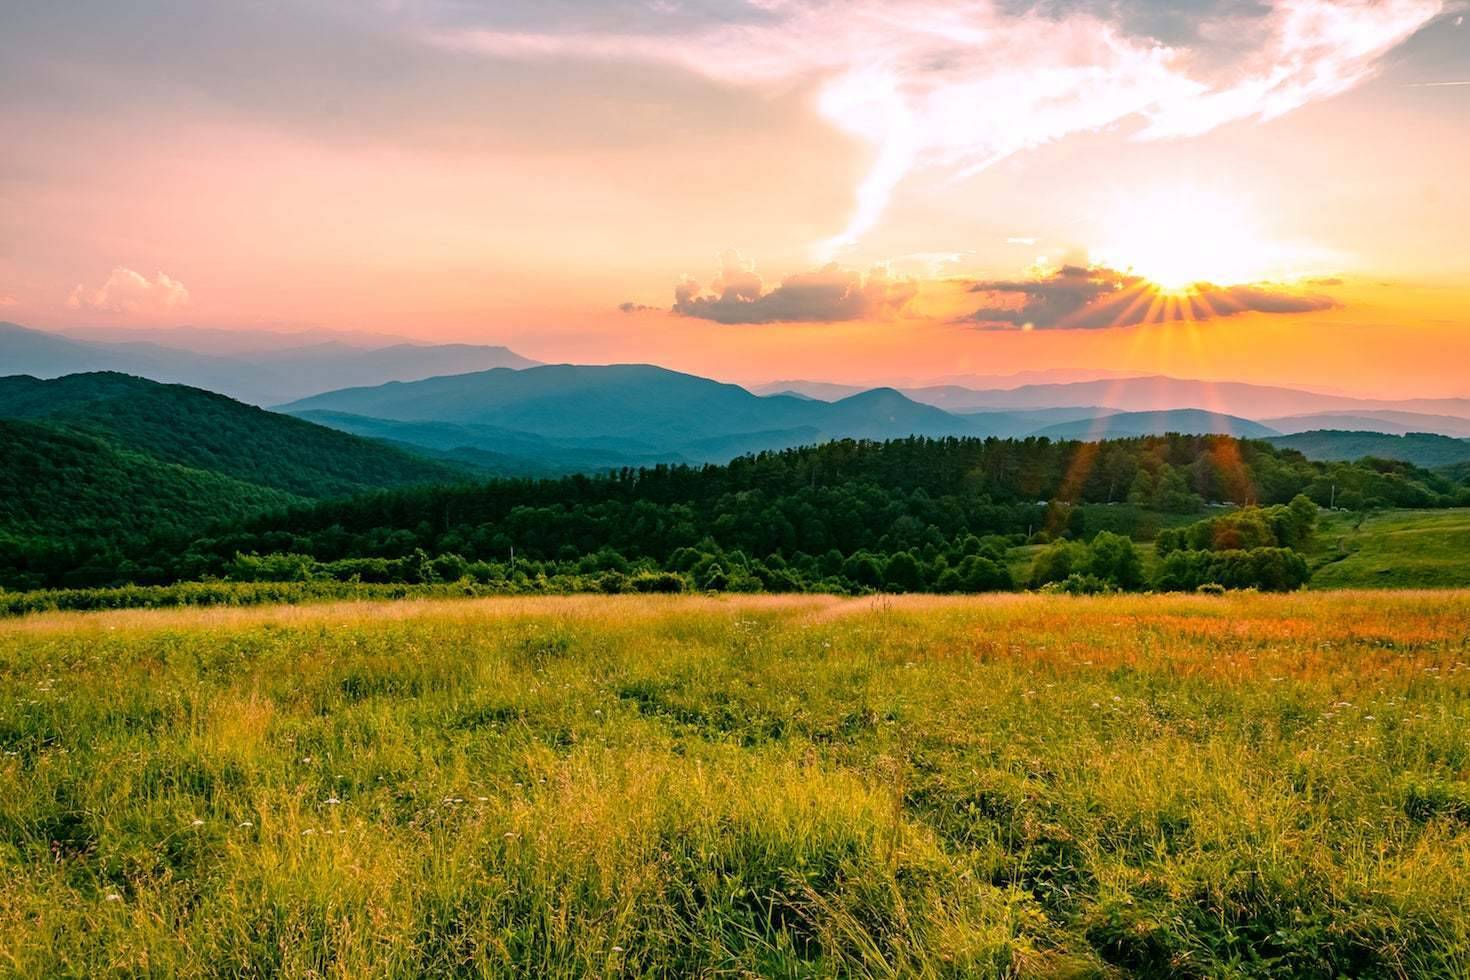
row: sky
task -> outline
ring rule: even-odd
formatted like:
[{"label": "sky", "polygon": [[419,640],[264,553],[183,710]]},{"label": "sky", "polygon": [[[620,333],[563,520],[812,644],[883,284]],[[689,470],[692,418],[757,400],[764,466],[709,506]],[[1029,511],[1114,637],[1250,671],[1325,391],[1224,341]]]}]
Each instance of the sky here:
[{"label": "sky", "polygon": [[1385,397],[1470,395],[1470,26],[1457,0],[539,0],[536,4],[455,0],[71,0],[63,4],[1,2],[0,318],[40,329],[198,327],[375,331],[426,341],[501,343],[542,361],[656,363],[740,382],[783,378],[875,382],[1048,369],[1108,370],[1308,385]]}]

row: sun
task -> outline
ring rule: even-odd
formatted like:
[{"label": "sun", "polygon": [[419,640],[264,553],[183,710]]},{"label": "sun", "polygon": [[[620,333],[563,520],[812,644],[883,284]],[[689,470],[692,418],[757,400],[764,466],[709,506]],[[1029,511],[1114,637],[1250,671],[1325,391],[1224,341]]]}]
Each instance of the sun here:
[{"label": "sun", "polygon": [[1187,293],[1197,284],[1234,285],[1272,279],[1272,266],[1281,260],[1280,250],[1265,243],[1247,206],[1219,194],[1191,188],[1154,189],[1123,201],[1105,225],[1109,243],[1093,252],[1095,263],[1142,276],[1162,292]]}]

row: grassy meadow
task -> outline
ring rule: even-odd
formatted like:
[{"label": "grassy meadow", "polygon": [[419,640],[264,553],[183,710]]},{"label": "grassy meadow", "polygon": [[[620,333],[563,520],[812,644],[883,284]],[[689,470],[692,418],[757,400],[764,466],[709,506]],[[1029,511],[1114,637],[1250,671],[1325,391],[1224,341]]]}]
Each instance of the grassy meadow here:
[{"label": "grassy meadow", "polygon": [[1316,540],[1312,588],[1377,588],[1470,587],[1470,509],[1461,508],[1435,511],[1391,510],[1365,515],[1323,512]]},{"label": "grassy meadow", "polygon": [[1470,593],[1443,591],[1204,596],[914,598],[576,596],[31,615],[0,622],[0,971],[20,976],[1046,976],[1468,976],[1470,961]]}]

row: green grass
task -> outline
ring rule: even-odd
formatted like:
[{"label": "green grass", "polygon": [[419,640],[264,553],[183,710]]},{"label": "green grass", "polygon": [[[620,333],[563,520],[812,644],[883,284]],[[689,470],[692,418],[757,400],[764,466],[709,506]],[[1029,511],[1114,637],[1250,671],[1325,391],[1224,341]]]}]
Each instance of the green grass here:
[{"label": "green grass", "polygon": [[1310,588],[1470,588],[1470,509],[1427,511],[1397,510],[1378,513],[1360,520],[1359,515],[1323,512],[1317,537]]},{"label": "green grass", "polygon": [[33,615],[0,623],[0,973],[24,976],[1044,976],[1467,976],[1470,959],[1470,592],[1095,598],[561,597]]}]

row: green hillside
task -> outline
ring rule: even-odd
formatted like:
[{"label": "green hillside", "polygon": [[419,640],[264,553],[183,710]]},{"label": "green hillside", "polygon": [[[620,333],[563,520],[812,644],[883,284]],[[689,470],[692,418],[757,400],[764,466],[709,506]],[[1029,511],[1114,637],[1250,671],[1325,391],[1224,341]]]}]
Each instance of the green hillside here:
[{"label": "green hillside", "polygon": [[1460,508],[1434,511],[1396,510],[1362,517],[1345,514],[1324,514],[1318,537],[1317,567],[1310,582],[1313,589],[1350,588],[1393,588],[1470,587],[1470,510]]},{"label": "green hillside", "polygon": [[128,533],[157,532],[198,527],[211,521],[232,519],[270,507],[301,501],[296,496],[222,475],[165,462],[114,447],[95,437],[35,423],[0,419],[0,520],[0,526],[15,533],[72,534],[119,530]]},{"label": "green hillside", "polygon": [[287,493],[119,449],[92,435],[35,423],[0,418],[0,587],[25,588],[44,582],[67,583],[121,581],[149,577],[141,562],[149,561],[150,541],[185,537],[211,525],[302,500]]},{"label": "green hillside", "polygon": [[1297,450],[1313,460],[1349,461],[1370,457],[1402,461],[1426,468],[1433,468],[1470,461],[1470,441],[1437,434],[1421,432],[1399,435],[1365,431],[1317,430],[1270,438],[1266,440],[1279,447]]},{"label": "green hillside", "polygon": [[308,498],[339,496],[372,489],[463,480],[468,470],[444,462],[427,459],[393,446],[246,405],[221,395],[180,385],[165,385],[117,373],[103,372],[45,380],[22,376],[0,378],[0,417],[26,419],[93,435],[118,448],[145,454],[157,460],[207,471]]}]

